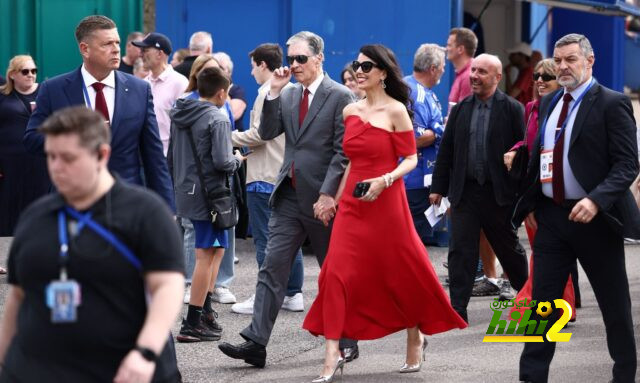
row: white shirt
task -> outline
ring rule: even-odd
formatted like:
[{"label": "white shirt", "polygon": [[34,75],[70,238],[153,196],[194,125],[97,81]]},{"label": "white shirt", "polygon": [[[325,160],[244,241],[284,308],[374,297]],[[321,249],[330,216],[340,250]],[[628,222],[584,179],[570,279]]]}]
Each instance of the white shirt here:
[{"label": "white shirt", "polygon": [[[96,80],[86,69],[83,63],[81,70],[81,74],[83,78],[84,85],[87,91],[82,93],[85,100],[85,105],[86,105],[95,111],[95,104],[96,92],[92,85],[96,82],[100,82],[104,84],[103,92],[106,102],[109,114],[109,121],[113,122],[113,117],[115,102],[115,75],[113,69],[106,78],[101,81]],[[87,95],[89,96],[89,101],[86,100]]]},{"label": "white shirt", "polygon": [[[565,199],[583,199],[587,194],[575,177],[568,158],[568,153],[570,145],[570,140],[576,116],[582,106],[582,101],[574,111],[567,115],[566,122],[567,122],[564,134],[563,159],[563,176],[565,191]],[[544,140],[544,150],[553,150],[555,140],[556,128],[564,101],[561,97],[554,108],[547,121]],[[569,112],[576,101],[588,87],[593,78],[590,78],[571,92],[564,91],[564,94],[570,93],[573,99],[569,104]],[[542,190],[544,195],[553,199],[552,182],[542,183]]]},{"label": "white shirt", "polygon": [[[308,106],[310,106],[314,96],[317,90],[322,82],[324,78],[324,72],[321,72],[319,76],[310,84],[308,88],[303,87],[303,92],[301,97],[303,97],[304,93],[304,89],[309,89],[310,95],[309,93],[308,100]],[[278,97],[274,97],[269,93],[267,93],[266,99],[269,100],[273,100],[277,98]]]}]

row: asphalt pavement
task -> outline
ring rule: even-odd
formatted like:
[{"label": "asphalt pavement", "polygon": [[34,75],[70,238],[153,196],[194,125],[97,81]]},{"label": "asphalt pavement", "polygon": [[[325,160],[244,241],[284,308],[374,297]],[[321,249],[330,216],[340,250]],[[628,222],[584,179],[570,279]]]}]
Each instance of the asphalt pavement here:
[{"label": "asphalt pavement", "polygon": [[[482,343],[492,314],[490,304],[495,297],[472,298],[469,307],[470,326],[464,330],[456,330],[428,337],[427,360],[419,373],[400,374],[396,371],[405,361],[405,332],[400,332],[378,340],[360,342],[360,358],[345,366],[342,382],[517,382],[519,357],[522,350],[522,343]],[[252,367],[238,360],[229,359],[218,350],[216,341],[191,344],[177,344],[178,360],[185,382],[255,383],[260,382],[309,382],[320,373],[323,360],[323,339],[314,337],[300,328],[305,314],[280,311],[267,351],[267,366],[263,369]],[[551,367],[550,382],[607,382],[611,377],[612,362],[607,351],[604,326],[593,292],[583,271],[579,268],[583,307],[577,311],[577,321],[568,325],[563,331],[574,333],[569,343],[558,343],[554,360]],[[240,259],[231,289],[240,301],[252,295],[255,288],[257,268],[252,240],[237,240],[237,255]],[[640,320],[640,245],[626,245],[626,260],[632,299],[637,348],[639,348]],[[250,316],[231,313],[231,305],[216,304],[220,322],[224,328],[222,341],[237,343],[243,341],[238,332],[250,323]],[[314,256],[304,256],[305,274],[304,289],[305,309],[309,307],[317,292],[318,265]],[[429,254],[440,280],[444,281],[446,270],[442,265],[447,256],[447,248],[429,247]],[[5,264],[11,238],[0,238],[0,264]],[[7,289],[6,276],[0,276],[0,303],[3,307]],[[520,230],[521,243],[529,250],[525,233]],[[173,329],[175,335],[179,330],[178,319]],[[422,304],[417,296],[414,304]]]}]

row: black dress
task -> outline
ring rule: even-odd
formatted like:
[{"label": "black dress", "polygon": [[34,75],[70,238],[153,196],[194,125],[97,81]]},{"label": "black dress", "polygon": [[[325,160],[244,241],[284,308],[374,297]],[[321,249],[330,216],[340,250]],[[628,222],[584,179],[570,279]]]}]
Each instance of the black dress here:
[{"label": "black dress", "polygon": [[19,216],[26,206],[42,195],[48,193],[50,186],[45,157],[33,155],[27,152],[22,142],[23,135],[32,112],[30,102],[34,102],[39,88],[29,95],[23,95],[14,90],[10,95],[0,94],[0,236],[12,236]]}]

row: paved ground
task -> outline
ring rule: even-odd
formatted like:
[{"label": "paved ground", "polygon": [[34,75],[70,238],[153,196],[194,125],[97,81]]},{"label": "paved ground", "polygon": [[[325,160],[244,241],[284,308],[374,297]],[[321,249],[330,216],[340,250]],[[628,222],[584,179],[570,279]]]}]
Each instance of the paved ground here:
[{"label": "paved ground", "polygon": [[[518,382],[518,361],[523,344],[493,343],[482,343],[492,313],[488,305],[494,298],[473,298],[469,307],[471,325],[468,329],[455,331],[430,337],[426,364],[420,373],[403,375],[394,372],[404,363],[405,345],[405,333],[401,332],[379,340],[360,342],[361,356],[355,362],[348,364],[344,370],[343,382]],[[186,382],[231,382],[235,383],[272,382],[308,382],[320,372],[323,354],[322,338],[316,338],[301,329],[304,313],[280,312],[268,350],[267,368],[261,369],[253,368],[239,361],[226,358],[217,348],[217,342],[177,345],[178,359]],[[569,325],[565,332],[573,332],[570,343],[558,344],[556,356],[552,365],[550,382],[605,382],[609,380],[612,363],[607,352],[601,315],[585,276],[580,269],[583,306],[577,313],[577,323]],[[235,271],[237,275],[231,290],[241,299],[248,297],[255,288],[256,266],[252,242],[238,241],[238,255],[241,260]],[[640,334],[640,306],[637,298],[640,294],[640,246],[628,245],[627,249],[627,268],[630,281],[636,334]],[[250,322],[250,317],[230,313],[230,305],[216,305],[224,330],[223,341],[238,342],[242,340],[237,333]],[[317,278],[319,269],[314,257],[305,256],[305,300],[307,309],[317,292]],[[441,263],[446,257],[446,248],[429,248],[430,256],[442,281],[446,273]],[[2,238],[0,242],[0,264],[5,264],[10,239]],[[0,298],[3,303],[7,291],[6,276],[0,278]],[[640,346],[639,337],[636,335],[636,345]],[[173,332],[179,331],[177,321]],[[523,245],[529,246],[523,239]]]}]

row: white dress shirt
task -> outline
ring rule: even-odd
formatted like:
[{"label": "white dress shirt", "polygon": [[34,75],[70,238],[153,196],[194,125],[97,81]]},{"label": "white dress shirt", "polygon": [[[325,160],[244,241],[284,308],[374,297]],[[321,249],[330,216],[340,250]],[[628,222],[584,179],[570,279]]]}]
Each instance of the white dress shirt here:
[{"label": "white dress shirt", "polygon": [[[103,92],[106,102],[109,114],[109,121],[113,122],[113,117],[115,102],[115,75],[113,69],[106,78],[101,81],[96,80],[86,69],[83,63],[81,69],[81,73],[86,91],[86,94],[83,90],[83,97],[85,100],[85,105],[95,111],[95,104],[96,92],[92,85],[96,82],[100,82],[104,84]],[[88,94],[89,100],[86,99]]]},{"label": "white dress shirt", "polygon": [[[578,98],[585,92],[593,78],[590,78],[570,93],[573,99],[569,104],[569,113],[566,118],[567,123],[564,134],[563,159],[563,174],[565,193],[565,199],[583,199],[587,194],[575,177],[568,158],[568,153],[570,145],[570,140],[576,116],[582,106],[582,102],[572,111],[573,106]],[[549,117],[546,124],[544,142],[544,150],[553,150],[555,140],[556,128],[561,111],[564,102],[561,96]],[[542,183],[542,190],[544,195],[550,198],[553,198],[552,182]],[[565,88],[563,95],[567,93]]]}]

